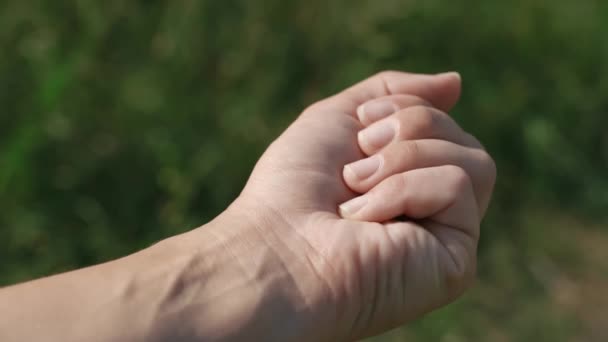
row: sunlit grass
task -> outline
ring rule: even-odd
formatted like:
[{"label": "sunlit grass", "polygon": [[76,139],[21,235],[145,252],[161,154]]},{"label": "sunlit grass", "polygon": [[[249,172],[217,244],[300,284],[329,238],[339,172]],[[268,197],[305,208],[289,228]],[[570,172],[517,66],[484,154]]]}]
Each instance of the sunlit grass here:
[{"label": "sunlit grass", "polygon": [[605,254],[608,195],[608,40],[608,1],[391,1],[292,1],[268,0],[253,2],[189,1],[158,2],[84,1],[31,2],[11,0],[0,3],[0,224],[0,286],[119,257],[167,236],[198,226],[215,216],[237,195],[260,153],[307,105],[383,68],[426,72],[459,70],[464,78],[463,98],[452,114],[469,131],[477,135],[498,163],[498,182],[492,208],[484,224],[480,253],[479,283],[463,299],[404,328],[377,339],[381,341],[605,341],[608,259]]}]

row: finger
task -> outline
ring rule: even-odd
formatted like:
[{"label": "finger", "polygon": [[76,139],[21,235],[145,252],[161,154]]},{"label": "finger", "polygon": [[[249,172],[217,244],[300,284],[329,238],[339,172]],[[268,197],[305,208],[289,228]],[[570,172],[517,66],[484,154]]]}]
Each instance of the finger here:
[{"label": "finger", "polygon": [[457,102],[460,96],[461,90],[461,78],[459,74],[455,72],[444,73],[435,75],[405,73],[396,71],[383,71],[343,91],[352,97],[355,102],[359,105],[376,98],[390,95],[405,94],[417,96],[429,102],[434,106],[444,111],[449,111]]},{"label": "finger", "polygon": [[437,223],[460,230],[477,240],[479,233],[480,216],[478,211],[471,181],[466,171],[459,167],[451,165],[414,170],[394,175],[384,180],[369,192],[340,205],[339,210],[342,217],[355,220],[375,222],[385,222],[403,215],[415,220],[430,219]]},{"label": "finger", "polygon": [[395,142],[374,155],[347,165],[343,168],[343,177],[345,182],[351,190],[360,193],[365,193],[390,176],[408,171],[444,165],[454,165],[464,169],[471,178],[480,213],[485,213],[491,196],[496,172],[496,168],[492,159],[486,151],[480,149],[467,147],[443,140],[426,139],[424,140],[410,140]]},{"label": "finger", "polygon": [[397,95],[384,96],[367,102],[361,105],[357,109],[357,115],[360,121],[364,126],[368,126],[373,123],[405,108],[416,106],[423,106],[432,107],[431,103],[418,96],[399,94]]},{"label": "finger", "polygon": [[469,134],[464,131],[449,115],[437,109],[426,106],[413,106],[401,110],[386,118],[372,124],[358,133],[358,140],[361,150],[368,155],[374,154],[392,142],[407,140],[426,139],[440,139],[449,141],[460,145],[481,148],[481,144]]}]

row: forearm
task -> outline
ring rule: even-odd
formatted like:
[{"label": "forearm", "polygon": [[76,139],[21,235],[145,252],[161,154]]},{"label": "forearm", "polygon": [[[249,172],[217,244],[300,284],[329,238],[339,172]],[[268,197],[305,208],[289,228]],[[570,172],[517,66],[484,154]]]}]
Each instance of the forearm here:
[{"label": "forearm", "polygon": [[102,340],[140,340],[151,337],[159,327],[157,321],[161,312],[163,303],[171,290],[171,281],[176,278],[182,263],[181,256],[171,254],[168,241],[164,241],[148,249],[119,260],[10,287],[0,290],[0,340],[5,341],[48,340],[66,341],[85,340],[89,341]]},{"label": "forearm", "polygon": [[0,290],[0,341],[46,340],[77,341],[200,340],[230,340],[243,339],[280,340],[297,337],[304,338],[303,331],[310,323],[310,316],[302,313],[295,315],[298,310],[306,310],[306,303],[297,292],[298,285],[293,283],[293,277],[285,265],[277,265],[281,259],[265,243],[261,243],[255,229],[236,229],[229,220],[213,223],[186,234],[168,239],[145,250],[115,261],[10,287]]}]

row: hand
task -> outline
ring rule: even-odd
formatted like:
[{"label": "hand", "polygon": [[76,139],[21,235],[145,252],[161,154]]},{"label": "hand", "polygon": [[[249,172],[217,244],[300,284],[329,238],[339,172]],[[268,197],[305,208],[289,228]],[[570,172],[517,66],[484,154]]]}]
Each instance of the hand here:
[{"label": "hand", "polygon": [[[256,166],[243,192],[222,217],[232,217],[231,222],[250,222],[266,251],[255,263],[234,253],[259,278],[258,272],[282,274],[281,280],[294,314],[307,316],[308,328],[316,331],[315,339],[353,339],[369,336],[407,322],[454,299],[470,285],[475,273],[479,225],[489,202],[495,178],[495,164],[474,137],[464,132],[446,113],[457,102],[460,92],[460,77],[454,73],[435,75],[418,75],[395,72],[384,72],[308,108],[268,149]],[[237,228],[213,230],[219,236],[253,236]]]},{"label": "hand", "polygon": [[386,72],[373,77],[333,97],[311,106],[272,144],[256,166],[243,192],[225,212],[203,227],[165,240],[130,256],[99,265],[0,289],[0,341],[45,340],[69,341],[273,340],[331,341],[362,338],[402,324],[452,300],[469,285],[474,274],[480,220],[487,208],[495,177],[494,163],[475,138],[462,131],[446,113],[458,99],[461,79],[454,73],[433,76]]}]

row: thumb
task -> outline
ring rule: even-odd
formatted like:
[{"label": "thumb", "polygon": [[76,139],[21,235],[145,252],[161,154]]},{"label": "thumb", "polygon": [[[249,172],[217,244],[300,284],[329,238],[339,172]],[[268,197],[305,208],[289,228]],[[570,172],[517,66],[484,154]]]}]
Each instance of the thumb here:
[{"label": "thumb", "polygon": [[459,73],[455,72],[450,72],[433,75],[423,74],[416,74],[394,71],[383,71],[343,91],[359,104],[378,97],[397,94],[404,94],[417,96],[422,98],[429,102],[434,106],[443,111],[450,111],[459,100],[461,92],[461,77]]}]

